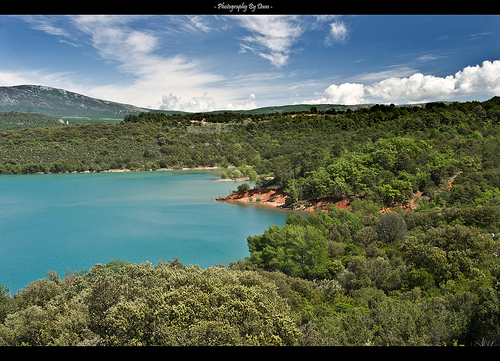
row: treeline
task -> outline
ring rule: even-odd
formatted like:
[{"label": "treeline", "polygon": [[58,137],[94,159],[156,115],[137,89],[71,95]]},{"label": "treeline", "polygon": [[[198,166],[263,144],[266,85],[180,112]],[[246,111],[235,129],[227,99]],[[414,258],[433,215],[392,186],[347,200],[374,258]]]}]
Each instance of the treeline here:
[{"label": "treeline", "polygon": [[[255,170],[259,172],[272,172],[275,176],[272,184],[288,191],[294,201],[329,196],[367,198],[381,204],[407,203],[416,192],[422,192],[423,198],[433,205],[484,203],[499,193],[499,160],[500,140],[498,127],[500,98],[496,97],[487,102],[442,104],[411,108],[403,107],[379,106],[336,115],[287,117],[278,122],[249,123],[246,128],[256,136],[248,139],[249,144],[258,149],[262,162],[257,162]],[[453,177],[453,188],[448,192],[435,192],[440,189],[448,187],[448,181]]]},{"label": "treeline", "polygon": [[0,166],[0,172],[4,174],[15,174],[45,172],[59,173],[66,172],[99,171],[110,169],[118,169],[147,170],[161,168],[181,168],[185,167],[241,165],[241,159],[245,159],[241,147],[236,147],[232,144],[219,142],[216,135],[192,132],[190,127],[170,128],[155,124],[133,123],[125,122],[118,124],[99,124],[77,125],[61,128],[48,128],[26,129],[13,132],[0,132],[0,141],[2,159]]}]

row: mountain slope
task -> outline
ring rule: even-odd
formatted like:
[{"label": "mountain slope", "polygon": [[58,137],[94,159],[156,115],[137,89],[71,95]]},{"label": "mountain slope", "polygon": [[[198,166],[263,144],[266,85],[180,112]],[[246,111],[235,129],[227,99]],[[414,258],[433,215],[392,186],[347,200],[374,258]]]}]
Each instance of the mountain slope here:
[{"label": "mountain slope", "polygon": [[0,87],[0,111],[8,112],[11,111],[21,112],[38,113],[53,117],[62,118],[85,118],[91,120],[123,120],[124,115],[134,113],[151,112],[152,110],[131,105],[102,100],[85,96],[80,94],[61,89],[37,85],[18,85],[20,86]]}]

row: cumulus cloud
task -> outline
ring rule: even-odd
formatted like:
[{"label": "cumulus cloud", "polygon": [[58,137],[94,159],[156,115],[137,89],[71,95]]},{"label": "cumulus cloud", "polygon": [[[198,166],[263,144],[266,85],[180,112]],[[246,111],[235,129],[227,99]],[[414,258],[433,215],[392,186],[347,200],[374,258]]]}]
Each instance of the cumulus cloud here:
[{"label": "cumulus cloud", "polygon": [[162,95],[162,103],[158,109],[165,110],[175,110],[189,112],[204,112],[213,111],[217,109],[216,104],[213,98],[205,93],[201,96],[197,97],[192,97],[192,99],[186,102],[182,103],[181,101],[181,97],[174,96],[171,92],[169,95]]},{"label": "cumulus cloud", "polygon": [[270,61],[272,65],[278,68],[286,65],[293,45],[304,30],[297,24],[296,16],[266,15],[251,15],[249,16],[236,16],[235,19],[239,20],[241,25],[251,33],[251,35],[244,37],[241,46],[241,51],[245,52],[249,50]]},{"label": "cumulus cloud", "polygon": [[322,98],[316,102],[323,103],[347,104],[347,105],[360,103],[364,96],[364,87],[362,84],[348,83],[344,83],[340,85],[331,84],[325,91]]},{"label": "cumulus cloud", "polygon": [[246,110],[253,109],[257,108],[256,101],[255,103],[256,97],[254,94],[250,94],[249,98],[243,101],[233,101],[232,103],[228,104],[227,105],[225,109],[232,110]]},{"label": "cumulus cloud", "polygon": [[408,77],[391,77],[368,85],[357,83],[332,84],[321,94],[321,98],[304,103],[333,103],[350,105],[355,104],[379,102],[412,103],[451,99],[465,97],[475,97],[500,95],[500,60],[484,61],[481,65],[469,66],[453,75],[441,77],[416,73]]},{"label": "cumulus cloud", "polygon": [[484,61],[481,66],[477,65],[473,67],[470,66],[463,69],[463,71],[458,72],[455,76],[457,89],[462,94],[466,95],[471,94],[475,94],[479,92],[483,92],[487,94],[496,95],[500,95],[500,60],[496,60],[492,62],[488,61]]},{"label": "cumulus cloud", "polygon": [[417,73],[407,78],[390,78],[379,82],[370,87],[366,86],[366,90],[373,98],[380,98],[385,101],[392,101],[396,99],[403,99],[409,102],[417,102],[428,101],[432,99],[447,99],[454,93],[455,85],[455,79],[452,75],[445,78]]}]

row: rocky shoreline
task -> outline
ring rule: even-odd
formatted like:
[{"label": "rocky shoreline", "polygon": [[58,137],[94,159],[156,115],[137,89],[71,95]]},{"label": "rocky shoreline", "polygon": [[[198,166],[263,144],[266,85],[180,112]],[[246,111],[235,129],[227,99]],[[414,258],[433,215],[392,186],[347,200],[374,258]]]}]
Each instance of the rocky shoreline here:
[{"label": "rocky shoreline", "polygon": [[225,197],[219,197],[215,199],[218,201],[222,201],[243,203],[252,204],[299,211],[314,212],[318,209],[325,211],[327,211],[330,204],[334,204],[337,208],[350,210],[350,201],[348,198],[340,199],[336,199],[332,197],[310,200],[303,204],[292,203],[288,201],[289,197],[288,194],[280,190],[269,188],[255,188],[243,192],[235,193]]},{"label": "rocky shoreline", "polygon": [[[255,188],[243,192],[235,193],[225,197],[219,197],[215,200],[221,201],[241,203],[258,205],[297,211],[311,212],[315,212],[319,209],[327,212],[331,203],[337,208],[351,211],[351,199],[347,197],[343,198],[327,197],[316,199],[312,199],[304,202],[294,203],[286,200],[290,198],[288,194],[280,190],[269,188]],[[416,207],[416,201],[423,196],[421,192],[417,192],[409,203],[402,204],[398,204],[404,211],[414,210]],[[385,206],[380,208],[380,213],[390,212],[394,212],[395,206]]]}]

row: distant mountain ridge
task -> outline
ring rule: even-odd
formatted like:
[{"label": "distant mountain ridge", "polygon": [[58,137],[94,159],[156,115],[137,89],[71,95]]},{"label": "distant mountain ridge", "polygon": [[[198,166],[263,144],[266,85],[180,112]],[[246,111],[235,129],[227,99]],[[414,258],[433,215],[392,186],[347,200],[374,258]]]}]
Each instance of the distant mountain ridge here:
[{"label": "distant mountain ridge", "polygon": [[132,105],[97,99],[62,89],[39,85],[19,85],[17,86],[4,86],[0,87],[0,111],[6,112],[11,111],[43,114],[48,116],[60,118],[85,118],[93,120],[122,120],[126,114],[137,114],[143,112],[150,112],[153,110]]}]

